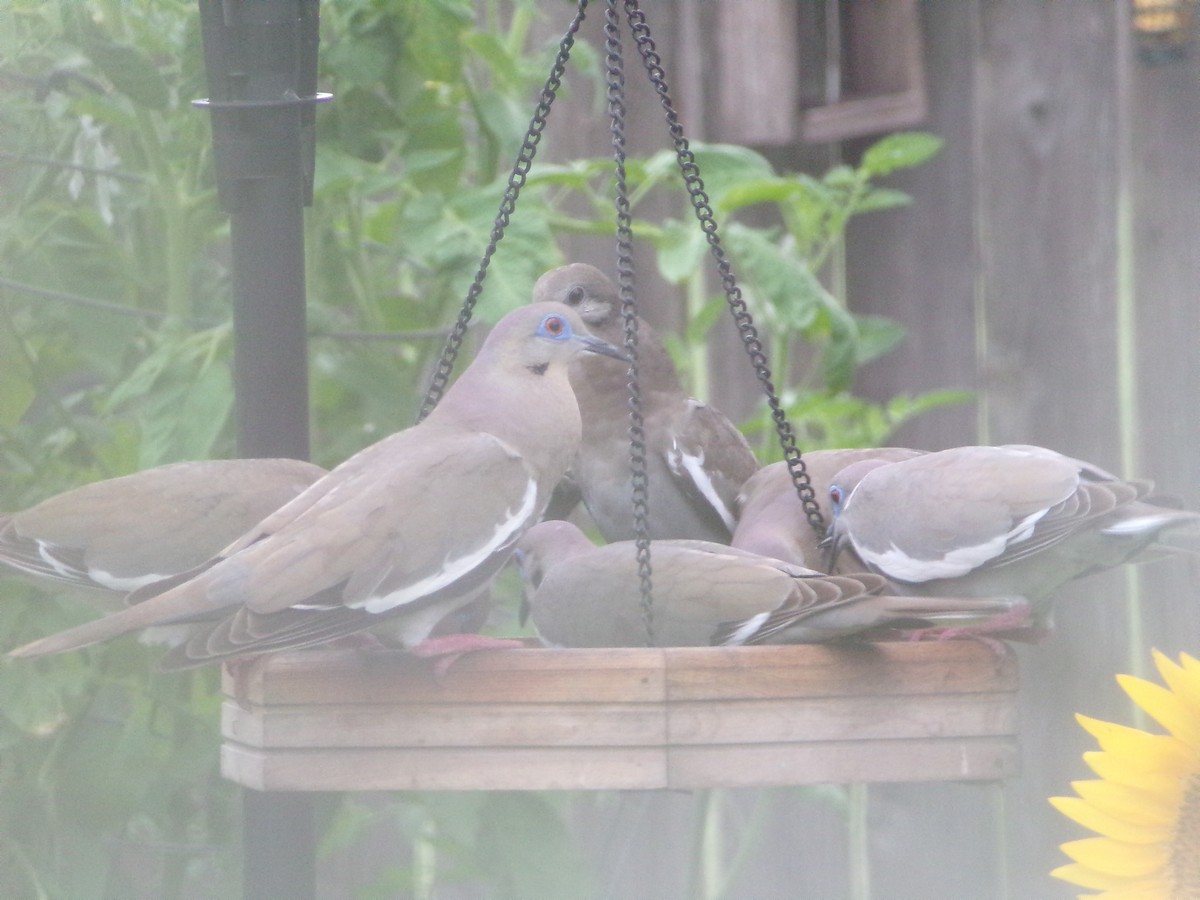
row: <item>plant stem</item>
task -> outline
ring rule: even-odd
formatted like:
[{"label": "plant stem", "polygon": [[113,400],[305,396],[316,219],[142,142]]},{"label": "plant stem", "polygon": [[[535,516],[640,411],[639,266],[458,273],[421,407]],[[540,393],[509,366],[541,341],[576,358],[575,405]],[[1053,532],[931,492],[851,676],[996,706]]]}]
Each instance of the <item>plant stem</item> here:
[{"label": "plant stem", "polygon": [[712,788],[697,793],[699,807],[698,818],[693,834],[692,875],[688,896],[700,900],[718,900],[720,887],[722,883],[723,849],[722,818],[723,790]]},{"label": "plant stem", "polygon": [[[707,340],[688,341],[688,354],[692,395],[703,402],[707,402],[710,397],[710,388]],[[689,333],[691,324],[697,320],[705,308],[705,278],[702,270],[695,270],[686,280],[686,310],[687,327],[684,334]]]},{"label": "plant stem", "polygon": [[1007,900],[1011,897],[1008,864],[1007,816],[1005,790],[1003,782],[993,782],[986,787],[993,799],[992,803],[994,830],[994,840],[993,845],[995,849],[997,890],[996,897],[1000,900]]},{"label": "plant stem", "polygon": [[869,806],[868,785],[860,783],[847,786],[847,824],[848,856],[850,883],[850,897],[854,900],[870,900],[871,894],[870,863],[870,836],[868,818]]},{"label": "plant stem", "polygon": [[742,829],[735,856],[725,870],[717,896],[721,897],[730,896],[732,883],[749,858],[752,851],[757,848],[775,793],[768,789],[761,789],[755,792],[754,804],[749,823]]},{"label": "plant stem", "polygon": [[432,900],[436,896],[437,880],[437,824],[433,815],[427,814],[421,824],[413,845],[413,877],[413,900]]},{"label": "plant stem", "polygon": [[[1134,168],[1131,131],[1129,127],[1131,98],[1128,86],[1131,74],[1129,58],[1131,38],[1127,35],[1118,42],[1117,64],[1118,74],[1125,77],[1117,99],[1119,123],[1117,146],[1118,179],[1115,216],[1115,268],[1117,417],[1123,475],[1134,476],[1139,467],[1139,446],[1136,289],[1136,267],[1132,187]],[[1126,599],[1126,672],[1141,677],[1147,677],[1146,639],[1141,599],[1141,578],[1137,567],[1125,566]],[[1135,703],[1131,703],[1137,727],[1146,727],[1145,711]]]}]

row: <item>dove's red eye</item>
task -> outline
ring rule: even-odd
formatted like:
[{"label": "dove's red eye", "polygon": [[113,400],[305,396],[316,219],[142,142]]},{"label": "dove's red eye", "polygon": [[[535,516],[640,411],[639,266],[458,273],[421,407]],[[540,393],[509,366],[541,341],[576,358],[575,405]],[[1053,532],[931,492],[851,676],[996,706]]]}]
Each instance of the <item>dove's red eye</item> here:
[{"label": "dove's red eye", "polygon": [[561,335],[566,329],[566,323],[562,318],[555,316],[548,316],[543,321],[543,328],[548,335],[555,337]]}]

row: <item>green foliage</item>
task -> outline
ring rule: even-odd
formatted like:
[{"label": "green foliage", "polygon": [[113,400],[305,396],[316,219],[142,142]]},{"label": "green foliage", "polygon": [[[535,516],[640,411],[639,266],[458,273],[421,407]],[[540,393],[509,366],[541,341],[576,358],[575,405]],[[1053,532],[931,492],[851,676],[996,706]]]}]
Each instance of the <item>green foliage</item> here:
[{"label": "green foliage", "polygon": [[[10,0],[0,15],[0,67],[7,89],[0,117],[0,412],[0,509],[21,508],[72,486],[176,460],[232,455],[228,225],[216,204],[208,117],[187,104],[206,93],[195,0]],[[331,464],[412,420],[447,323],[473,278],[555,42],[530,48],[535,0],[504,4],[466,0],[342,0],[322,5],[321,78],[338,100],[320,111],[314,203],[306,218],[314,445],[319,463]],[[153,652],[125,641],[33,664],[0,661],[0,896],[64,898],[236,895],[238,826],[234,791],[217,772],[216,673],[152,676]],[[772,342],[772,359],[806,356],[781,384],[804,446],[876,442],[899,422],[957,397],[942,393],[872,405],[850,394],[855,367],[893,350],[903,333],[887,320],[853,315],[818,280],[851,216],[908,201],[874,180],[936,153],[936,138],[896,134],[868,150],[858,168],[837,167],[821,178],[777,173],[762,156],[739,146],[696,146],[696,156],[752,309]],[[385,869],[374,896],[432,896],[434,883],[488,881],[495,897],[586,895],[589,879],[562,823],[562,798],[498,794],[476,797],[418,796],[390,809],[414,849],[411,860]],[[535,276],[561,261],[555,234],[611,232],[610,160],[536,165],[488,274],[480,315],[489,320],[525,301]],[[661,275],[686,289],[689,323],[677,342],[681,364],[700,382],[706,336],[725,304],[703,288],[705,239],[689,217],[636,223],[636,236],[654,247]],[[9,647],[90,616],[72,597],[53,597],[6,576],[0,582],[0,631]],[[679,191],[673,152],[628,162],[635,206],[652,191]],[[379,818],[351,803],[337,816],[325,842],[332,848]],[[779,219],[770,229],[738,220],[739,212],[766,205]],[[573,54],[575,70],[594,74],[596,54],[580,43]],[[561,211],[567,197],[585,198],[587,217]]]},{"label": "green foliage", "polygon": [[[216,203],[207,116],[187,105],[205,92],[195,0],[65,0],[55,3],[13,0],[0,15],[0,70],[9,89],[0,116],[0,254],[6,262],[0,287],[0,509],[20,508],[77,484],[177,460],[232,455],[228,226]],[[532,3],[518,3],[504,26],[478,31],[470,0],[351,0],[323,6],[322,78],[338,93],[338,102],[322,110],[315,202],[307,218],[315,443],[320,460],[330,464],[413,419],[430,359],[442,348],[439,330],[461,301],[491,229],[509,164],[550,56],[528,52]],[[153,652],[128,641],[35,664],[0,662],[0,897],[172,897],[185,890],[236,895],[238,833],[234,790],[217,774],[216,674],[153,676]],[[560,261],[535,192],[530,192],[490,272],[482,310],[490,317],[522,301],[535,275]],[[4,576],[0,619],[8,647],[88,617],[75,598],[57,598]],[[385,342],[352,339],[366,332],[429,334]]]}]

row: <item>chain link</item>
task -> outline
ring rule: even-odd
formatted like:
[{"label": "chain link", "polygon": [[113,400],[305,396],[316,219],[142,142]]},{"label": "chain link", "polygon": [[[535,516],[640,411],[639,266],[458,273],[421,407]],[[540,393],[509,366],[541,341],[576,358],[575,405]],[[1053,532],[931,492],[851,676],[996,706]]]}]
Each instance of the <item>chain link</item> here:
[{"label": "chain link", "polygon": [[632,220],[625,170],[625,79],[621,45],[620,16],[616,0],[607,0],[605,14],[606,96],[610,118],[615,167],[616,248],[618,281],[624,330],[624,346],[630,358],[628,393],[632,508],[641,599],[641,611],[647,646],[654,646],[654,631],[651,556],[648,520],[649,504],[644,421],[642,411],[637,347],[638,333],[637,303],[635,298],[632,247]]},{"label": "chain link", "polygon": [[507,186],[490,234],[490,239],[456,321],[444,347],[418,416],[418,421],[423,420],[441,400],[452,372],[476,304],[481,293],[487,270],[515,210],[520,191],[525,183],[554,101],[557,96],[575,38],[584,18],[588,0],[579,0],[576,13],[562,40],[551,72],[539,96],[539,101],[508,179]]},{"label": "chain link", "polygon": [[636,0],[623,0],[631,30],[653,87],[658,95],[675,149],[687,192],[718,269],[728,304],[744,346],[767,400],[787,467],[810,526],[821,536],[825,535],[826,526],[804,462],[801,457],[792,428],[777,396],[765,351],[732,270],[732,266],[719,239],[715,217],[696,162],[670,97],[661,59],[651,38],[648,26]]}]

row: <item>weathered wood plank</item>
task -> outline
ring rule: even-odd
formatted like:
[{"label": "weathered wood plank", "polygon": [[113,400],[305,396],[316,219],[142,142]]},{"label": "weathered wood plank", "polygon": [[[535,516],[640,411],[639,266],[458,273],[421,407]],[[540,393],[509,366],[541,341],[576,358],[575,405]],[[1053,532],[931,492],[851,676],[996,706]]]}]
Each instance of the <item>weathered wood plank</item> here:
[{"label": "weathered wood plank", "polygon": [[818,143],[868,135],[879,135],[916,126],[924,120],[927,114],[925,89],[913,89],[879,96],[858,98],[804,111],[800,119],[800,137],[809,142]]},{"label": "weathered wood plank", "polygon": [[673,648],[666,653],[666,691],[670,700],[788,697],[824,697],[1016,690],[1016,661],[1010,653],[999,654],[981,642],[949,641],[938,644],[897,642],[836,646],[773,646],[734,648]]},{"label": "weathered wood plank", "polygon": [[671,788],[776,786],[833,783],[862,783],[1000,779],[1017,772],[1019,747],[1014,737],[979,737],[950,740],[841,741],[824,744],[756,744],[695,747],[681,746],[669,748],[668,770]]},{"label": "weathered wood plank", "polygon": [[933,695],[877,695],[816,698],[671,703],[667,707],[667,744],[673,747],[702,744],[807,743],[826,745],[845,740],[880,741],[915,738],[944,739],[965,736],[1017,734],[1016,702],[1013,692]]},{"label": "weathered wood plank", "polygon": [[262,657],[237,674],[238,683],[227,668],[224,677],[224,691],[248,704],[436,702],[450,696],[464,702],[488,702],[518,694],[530,702],[555,702],[586,696],[593,700],[656,701],[665,696],[660,651],[637,649],[552,651],[543,649],[482,651],[462,657],[439,679],[429,663],[400,652],[360,652],[334,649],[315,649]]},{"label": "weathered wood plank", "polygon": [[881,695],[755,700],[674,702],[666,705],[605,703],[552,704],[511,702],[501,705],[448,702],[443,704],[353,704],[346,707],[327,705],[243,708],[229,701],[223,706],[222,731],[228,740],[266,749],[384,747],[561,746],[573,747],[765,742],[965,736],[1016,733],[1015,704],[1012,692],[900,696]]},{"label": "weathered wood plank", "polygon": [[227,671],[223,689],[248,705],[324,704],[479,703],[510,699],[528,702],[614,701],[627,703],[695,699],[719,699],[986,691],[1016,689],[1015,657],[974,641],[914,643],[899,641],[837,646],[808,645],[698,648],[539,649],[483,651],[461,658],[442,678],[435,675],[428,664],[401,653],[360,653],[355,651],[320,649],[262,657],[235,677]]},{"label": "weathered wood plank", "polygon": [[268,751],[227,742],[222,748],[222,772],[225,777],[257,790],[319,791],[420,790],[562,790],[695,789],[714,786],[737,787],[915,780],[995,780],[1014,773],[1019,754],[1013,737],[979,737],[944,740],[843,741],[826,743],[736,744],[706,746],[593,748],[434,748],[297,749]]},{"label": "weathered wood plank", "polygon": [[659,704],[598,702],[558,703],[514,702],[499,704],[466,703],[449,700],[443,703],[350,704],[344,707],[330,704],[243,708],[229,701],[223,705],[222,732],[228,740],[269,749],[313,748],[569,746],[573,747],[658,745],[666,739],[666,722]]},{"label": "weathered wood plank", "polygon": [[479,790],[632,790],[661,788],[666,784],[665,755],[662,748],[461,748],[409,749],[385,748],[267,751],[227,742],[221,748],[221,772],[226,778],[256,790],[311,791]]}]

